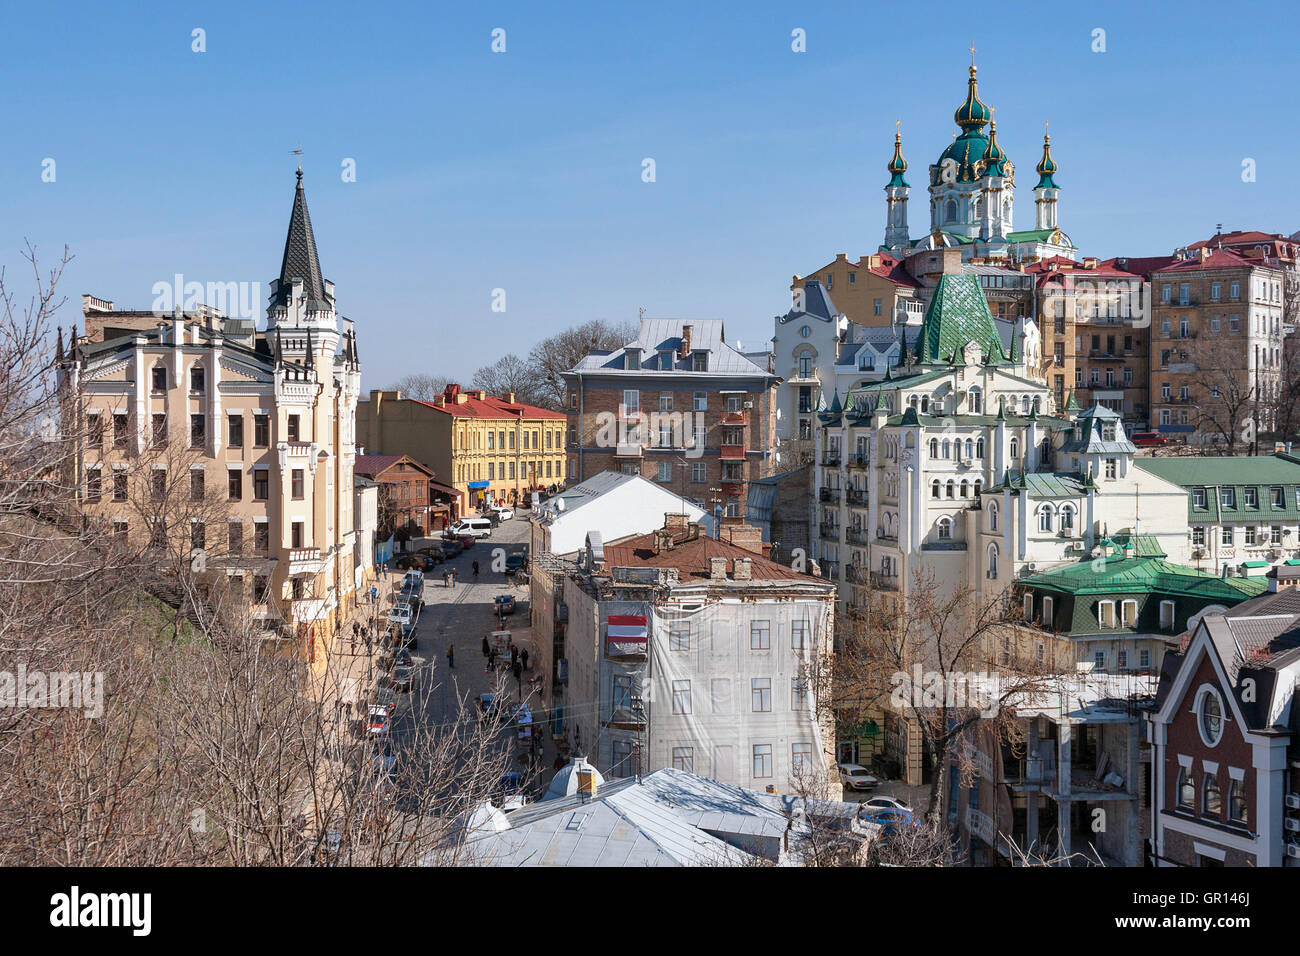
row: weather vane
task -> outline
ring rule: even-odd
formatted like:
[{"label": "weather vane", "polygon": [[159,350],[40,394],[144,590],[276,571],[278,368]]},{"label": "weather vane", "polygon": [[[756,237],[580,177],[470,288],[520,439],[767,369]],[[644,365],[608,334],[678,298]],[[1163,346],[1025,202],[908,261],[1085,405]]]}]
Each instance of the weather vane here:
[{"label": "weather vane", "polygon": [[297,170],[300,174],[302,172],[301,159],[303,152],[301,141],[298,141],[297,149],[289,151],[291,154],[299,157]]}]

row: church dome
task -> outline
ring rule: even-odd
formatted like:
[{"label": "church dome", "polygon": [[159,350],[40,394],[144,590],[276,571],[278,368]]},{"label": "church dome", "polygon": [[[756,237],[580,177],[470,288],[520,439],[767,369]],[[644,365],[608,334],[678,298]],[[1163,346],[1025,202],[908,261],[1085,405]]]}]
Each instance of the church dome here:
[{"label": "church dome", "polygon": [[979,130],[968,130],[957,137],[941,155],[932,170],[932,185],[939,185],[942,181],[942,173],[945,160],[952,159],[956,165],[956,182],[974,182],[982,173],[981,161],[988,147],[989,140]]},{"label": "church dome", "polygon": [[1006,177],[1007,156],[996,141],[996,122],[990,124],[990,136],[984,153],[981,158],[984,164],[983,175]]},{"label": "church dome", "polygon": [[955,122],[965,130],[970,131],[978,131],[991,120],[991,110],[978,98],[976,74],[976,68],[973,64],[969,69],[968,94],[966,100],[956,111],[954,115]]},{"label": "church dome", "polygon": [[1041,175],[1036,188],[1059,188],[1054,180],[1054,174],[1058,168],[1050,153],[1050,134],[1045,134],[1042,158],[1036,167],[1036,171]]},{"label": "church dome", "polygon": [[908,183],[904,179],[904,174],[908,167],[907,163],[901,152],[901,133],[896,133],[894,153],[887,167],[891,175],[889,186],[893,187],[898,186],[907,187]]}]

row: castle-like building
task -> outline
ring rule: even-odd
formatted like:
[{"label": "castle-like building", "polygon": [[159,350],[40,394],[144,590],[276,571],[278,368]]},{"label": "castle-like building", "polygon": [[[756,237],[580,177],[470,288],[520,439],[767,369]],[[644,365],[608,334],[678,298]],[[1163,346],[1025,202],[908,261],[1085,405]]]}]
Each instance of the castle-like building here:
[{"label": "castle-like building", "polygon": [[969,72],[967,97],[953,115],[960,132],[929,168],[930,232],[917,240],[910,236],[908,221],[909,184],[905,177],[909,165],[902,154],[901,133],[896,133],[893,156],[886,167],[891,176],[885,188],[887,208],[886,230],[881,250],[903,257],[918,249],[960,248],[964,262],[976,257],[988,260],[1029,261],[1057,256],[1074,259],[1077,251],[1073,243],[1058,227],[1056,165],[1051,154],[1049,133],[1044,136],[1043,155],[1036,168],[1039,178],[1033,189],[1035,203],[1034,228],[1015,230],[1015,165],[998,143],[993,111],[979,99],[975,66],[972,62]]}]

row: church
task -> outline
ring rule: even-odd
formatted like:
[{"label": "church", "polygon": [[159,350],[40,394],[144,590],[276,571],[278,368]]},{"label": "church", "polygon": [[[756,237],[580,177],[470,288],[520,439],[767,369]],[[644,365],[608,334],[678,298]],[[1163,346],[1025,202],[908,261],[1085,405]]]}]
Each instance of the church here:
[{"label": "church", "polygon": [[887,222],[881,251],[905,258],[915,251],[945,248],[960,248],[963,262],[978,259],[1016,263],[1056,257],[1075,259],[1077,250],[1072,241],[1058,226],[1056,164],[1051,154],[1050,134],[1045,133],[1042,157],[1035,169],[1039,177],[1034,189],[1034,228],[1018,230],[1014,226],[1016,172],[1015,165],[998,143],[994,111],[979,98],[973,47],[966,99],[953,114],[958,129],[952,142],[929,168],[930,230],[918,240],[911,237],[908,222],[909,184],[905,177],[909,165],[902,154],[901,132],[896,132],[893,156],[887,166],[890,178],[886,186]]}]

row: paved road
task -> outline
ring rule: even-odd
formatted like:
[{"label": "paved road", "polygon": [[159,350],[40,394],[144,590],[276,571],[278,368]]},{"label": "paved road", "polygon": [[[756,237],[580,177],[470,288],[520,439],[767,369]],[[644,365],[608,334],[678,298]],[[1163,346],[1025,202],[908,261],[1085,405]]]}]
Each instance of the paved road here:
[{"label": "paved road", "polygon": [[[492,534],[425,576],[424,603],[416,630],[417,645],[411,652],[417,671],[411,695],[399,694],[399,707],[393,727],[394,741],[399,750],[417,722],[427,731],[454,722],[462,704],[474,706],[478,695],[493,690],[492,678],[485,671],[486,662],[481,649],[482,638],[497,627],[493,601],[498,595],[510,593],[517,599],[517,611],[505,618],[506,627],[514,632],[516,645],[528,647],[532,656],[527,588],[513,586],[502,572],[491,570],[498,549],[507,554],[526,552],[529,529],[526,513],[501,523]],[[521,700],[516,682],[509,673],[507,657],[503,670],[509,699]],[[443,585],[442,570],[449,568],[456,571],[456,583],[450,588]],[[529,699],[529,678],[535,671],[531,668],[523,673],[523,699]],[[448,667],[447,646],[454,647],[454,667]],[[390,587],[400,583],[400,573],[391,575]],[[477,578],[471,573],[474,560],[481,566]]]}]

